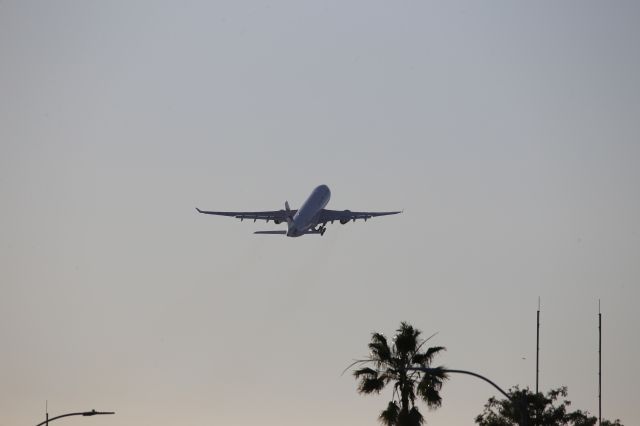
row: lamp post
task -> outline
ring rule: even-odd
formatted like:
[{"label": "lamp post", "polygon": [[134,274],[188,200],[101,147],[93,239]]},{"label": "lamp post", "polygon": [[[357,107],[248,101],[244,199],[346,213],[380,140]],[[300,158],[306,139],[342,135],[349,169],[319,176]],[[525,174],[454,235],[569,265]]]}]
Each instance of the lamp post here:
[{"label": "lamp post", "polygon": [[78,412],[65,414],[54,417],[50,419],[48,418],[44,421],[35,426],[41,426],[47,424],[48,426],[48,422],[65,417],[74,416],[85,416],[104,415],[108,415],[115,414],[115,412],[104,412],[96,411],[94,408],[93,410],[84,412]]},{"label": "lamp post", "polygon": [[510,395],[491,380],[479,374],[470,371],[453,369],[439,368],[415,367],[408,367],[407,370],[420,371],[428,374],[440,372],[447,373],[456,373],[470,375],[480,379],[490,384],[518,407],[520,418],[520,426],[529,426],[528,417],[526,413],[526,406],[524,401],[515,398]]}]

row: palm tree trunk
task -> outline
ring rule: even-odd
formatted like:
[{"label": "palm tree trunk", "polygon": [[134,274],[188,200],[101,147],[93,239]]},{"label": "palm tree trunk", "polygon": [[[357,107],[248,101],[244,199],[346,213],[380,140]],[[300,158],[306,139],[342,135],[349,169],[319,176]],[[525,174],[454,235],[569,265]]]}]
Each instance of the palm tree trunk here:
[{"label": "palm tree trunk", "polygon": [[[401,403],[400,416],[399,414],[398,419],[403,423],[408,419],[409,409],[409,393],[407,389],[407,379],[406,372],[403,371],[400,376]],[[403,424],[399,424],[399,426],[404,426]]]}]

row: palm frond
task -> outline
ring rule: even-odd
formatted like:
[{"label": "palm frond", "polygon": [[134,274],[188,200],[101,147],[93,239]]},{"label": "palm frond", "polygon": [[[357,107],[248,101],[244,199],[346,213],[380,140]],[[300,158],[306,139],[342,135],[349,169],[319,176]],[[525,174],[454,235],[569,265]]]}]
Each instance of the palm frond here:
[{"label": "palm frond", "polygon": [[415,386],[412,380],[411,383],[407,385],[407,394],[412,405],[415,405],[416,396],[415,391]]},{"label": "palm frond", "polygon": [[446,351],[446,348],[442,346],[437,346],[433,347],[429,347],[425,353],[428,359],[429,364],[434,356],[442,351]]},{"label": "palm frond", "polygon": [[414,354],[411,361],[413,365],[414,364],[415,364],[423,366],[427,366],[428,364],[428,358],[426,353],[422,353],[418,352],[419,353]]},{"label": "palm frond", "polygon": [[400,327],[397,331],[395,338],[394,345],[399,355],[403,358],[405,358],[413,354],[418,346],[418,337],[421,332],[405,322],[402,322]]},{"label": "palm frond", "polygon": [[353,373],[354,377],[358,378],[363,375],[365,375],[371,377],[376,377],[378,376],[378,372],[368,367],[364,367],[366,368],[359,369],[354,371]]},{"label": "palm frond", "polygon": [[432,335],[425,339],[420,343],[416,349],[416,352],[420,352],[419,351],[422,347],[425,344],[431,339],[436,336],[436,335],[440,333],[438,332],[434,333]]},{"label": "palm frond", "polygon": [[439,393],[442,388],[443,382],[447,377],[444,372],[438,372],[434,373],[425,373],[417,388],[418,394],[423,401],[426,402],[429,408],[436,408],[441,406],[442,400]]},{"label": "palm frond", "polygon": [[401,409],[401,410],[398,416],[398,420],[397,425],[400,426],[420,426],[424,423],[424,419],[422,415],[416,407],[412,407],[411,409]]},{"label": "palm frond", "polygon": [[342,377],[347,370],[356,365],[359,364],[370,362],[373,361],[370,359],[365,359],[361,360],[357,360],[348,365],[342,372],[341,375]]},{"label": "palm frond", "polygon": [[358,387],[358,392],[363,394],[378,393],[383,389],[385,385],[385,381],[378,377],[368,377],[364,376],[366,377],[361,377],[359,386]]},{"label": "palm frond", "polygon": [[442,403],[442,399],[438,391],[433,388],[426,388],[420,392],[421,399],[426,403],[429,408],[436,408],[440,407]]},{"label": "palm frond", "polygon": [[410,425],[413,426],[419,426],[423,424],[424,420],[423,416],[422,415],[418,409],[414,405],[411,409],[408,416]]},{"label": "palm frond", "polygon": [[440,390],[444,382],[444,381],[448,379],[448,375],[444,372],[442,367],[438,367],[433,369],[428,373],[424,373],[420,382],[419,386],[427,387],[431,387],[438,391]]},{"label": "palm frond", "polygon": [[428,366],[431,362],[434,356],[440,352],[446,350],[446,348],[441,346],[434,347],[430,347],[424,352],[418,352],[414,355],[412,360],[414,364],[418,364],[424,366]]},{"label": "palm frond", "polygon": [[400,327],[395,331],[399,334],[403,334],[405,333],[415,335],[416,337],[420,335],[421,331],[417,329],[415,329],[412,325],[405,321],[402,321]]},{"label": "palm frond", "polygon": [[386,409],[382,411],[379,417],[380,422],[387,426],[395,426],[397,422],[399,410],[399,406],[393,401],[390,401]]},{"label": "palm frond", "polygon": [[392,369],[388,368],[387,369],[380,373],[380,377],[384,379],[388,382],[392,380],[396,380],[398,377],[398,375],[396,371]]},{"label": "palm frond", "polygon": [[371,341],[368,346],[371,352],[372,358],[373,358],[381,362],[385,362],[390,360],[391,356],[391,351],[385,336],[379,333],[373,333],[372,336]]}]

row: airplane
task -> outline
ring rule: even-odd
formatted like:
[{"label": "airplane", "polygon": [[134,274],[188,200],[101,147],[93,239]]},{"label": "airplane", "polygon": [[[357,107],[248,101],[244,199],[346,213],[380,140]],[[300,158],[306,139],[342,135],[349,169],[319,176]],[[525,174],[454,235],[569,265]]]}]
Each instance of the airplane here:
[{"label": "airplane", "polygon": [[320,185],[314,189],[311,194],[298,210],[292,210],[286,200],[284,210],[248,212],[237,212],[205,211],[195,208],[199,213],[213,215],[235,217],[242,221],[245,219],[264,220],[268,223],[271,219],[275,224],[286,222],[288,226],[287,230],[257,231],[253,234],[284,235],[288,237],[297,237],[308,234],[315,234],[324,235],[327,223],[337,221],[343,224],[360,219],[366,221],[372,217],[398,214],[403,211],[375,212],[353,212],[349,210],[329,210],[324,208],[330,200],[331,193],[327,185]]}]

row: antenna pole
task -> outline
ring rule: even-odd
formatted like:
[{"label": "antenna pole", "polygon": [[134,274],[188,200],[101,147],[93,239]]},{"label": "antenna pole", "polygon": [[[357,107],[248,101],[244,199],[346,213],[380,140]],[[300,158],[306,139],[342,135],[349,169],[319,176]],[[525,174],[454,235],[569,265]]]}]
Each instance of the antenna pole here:
[{"label": "antenna pole", "polygon": [[46,400],[46,425],[48,426],[49,417],[48,410],[48,400]]},{"label": "antenna pole", "polygon": [[601,393],[602,385],[602,315],[600,309],[600,301],[599,299],[598,308],[599,306],[598,319],[599,343],[598,353],[599,355],[599,367],[598,376],[599,380],[598,387],[598,397],[599,411],[598,422],[599,426],[601,426],[602,422],[601,410],[602,408],[602,397]]},{"label": "antenna pole", "polygon": [[540,323],[540,296],[538,301],[537,320],[537,324],[536,347],[536,395],[539,391],[539,345]]}]

